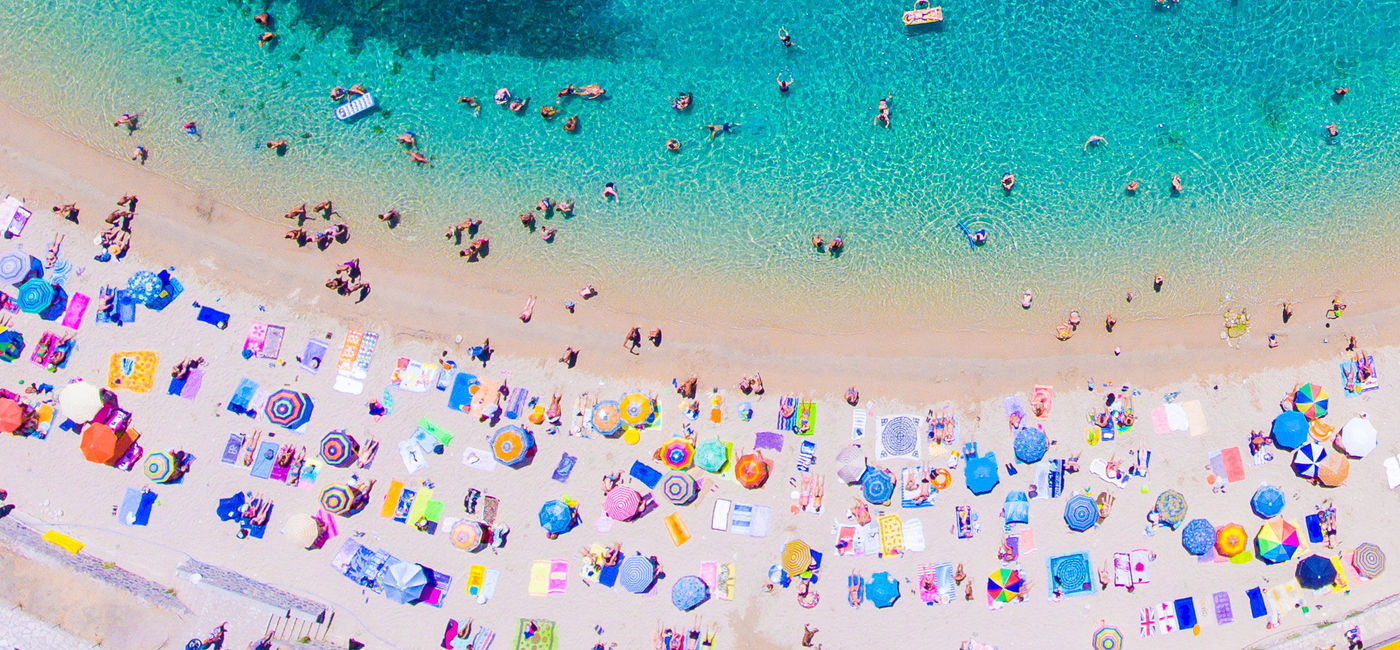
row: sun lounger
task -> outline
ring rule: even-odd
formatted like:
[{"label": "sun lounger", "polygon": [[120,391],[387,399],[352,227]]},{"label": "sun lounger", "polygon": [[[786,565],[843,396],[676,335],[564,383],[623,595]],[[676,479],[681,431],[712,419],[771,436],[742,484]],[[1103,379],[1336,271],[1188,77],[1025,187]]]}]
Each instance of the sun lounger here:
[{"label": "sun lounger", "polygon": [[200,309],[196,316],[197,321],[212,325],[219,329],[226,329],[230,320],[230,314],[205,306],[201,306],[196,305]]},{"label": "sun lounger", "polygon": [[1217,625],[1224,625],[1233,622],[1233,615],[1231,603],[1228,592],[1220,591],[1213,594],[1212,598],[1215,616]]},{"label": "sun lounger", "polygon": [[266,479],[270,478],[275,465],[275,461],[279,448],[278,443],[270,441],[261,441],[255,453],[254,461],[251,467],[250,474],[255,478]]},{"label": "sun lounger", "polygon": [[323,339],[315,338],[308,339],[308,341],[300,358],[299,363],[300,367],[314,374],[319,370],[326,354],[329,346]]},{"label": "sun lounger", "polygon": [[238,457],[246,438],[244,434],[240,433],[231,433],[227,441],[221,457],[221,462],[225,464],[237,465]]},{"label": "sun lounger", "polygon": [[629,470],[629,475],[644,484],[650,489],[655,489],[662,477],[661,472],[640,461],[635,461]]},{"label": "sun lounger", "polygon": [[771,525],[772,511],[769,506],[753,506],[751,519],[749,529],[749,535],[754,538],[763,538],[767,536]]},{"label": "sun lounger", "polygon": [[[794,425],[798,404],[797,397],[786,396],[779,399],[779,413],[775,428],[780,431],[792,431]],[[782,416],[785,409],[790,409],[793,414],[786,417]]]},{"label": "sun lounger", "polygon": [[157,496],[154,492],[140,490],[133,488],[127,488],[122,502],[119,508],[118,517],[119,523],[129,526],[145,526],[149,523],[152,507],[156,500]]},{"label": "sun lounger", "polygon": [[680,517],[678,512],[672,512],[664,518],[665,526],[674,546],[679,547],[691,539],[691,535],[685,523]]},{"label": "sun lounger", "polygon": [[725,499],[717,499],[712,512],[711,529],[718,531],[726,531],[729,527],[729,517],[732,506],[732,501]]}]

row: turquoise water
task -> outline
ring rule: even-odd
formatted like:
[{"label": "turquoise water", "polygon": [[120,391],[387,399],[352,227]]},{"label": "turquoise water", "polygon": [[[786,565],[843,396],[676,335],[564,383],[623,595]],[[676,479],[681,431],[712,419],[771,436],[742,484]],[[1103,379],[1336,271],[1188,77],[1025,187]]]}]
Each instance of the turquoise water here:
[{"label": "turquoise water", "polygon": [[[366,225],[356,233],[435,253],[445,265],[458,259],[439,238],[443,224],[484,216],[495,246],[489,263],[509,273],[537,273],[597,284],[666,309],[723,310],[743,323],[859,329],[870,323],[1007,323],[1040,326],[1065,308],[1118,304],[1130,284],[1143,293],[1153,271],[1170,277],[1170,298],[1135,303],[1125,319],[1214,311],[1222,306],[1331,292],[1357,266],[1393,271],[1400,106],[1397,3],[1183,0],[1173,11],[1157,11],[1150,0],[1037,3],[948,2],[941,27],[916,33],[900,24],[901,3],[870,2],[821,5],[745,0],[714,4],[608,0],[469,3],[416,1],[269,3],[281,41],[261,50],[251,15],[265,4],[231,2],[12,0],[0,6],[0,48],[17,55],[0,81],[0,96],[106,151],[123,157],[137,140],[152,149],[150,167],[275,219],[296,202],[331,198],[358,222],[393,205],[410,217],[393,233]],[[576,198],[579,207],[552,246],[520,230],[514,216],[544,196]],[[565,102],[561,118],[577,112],[583,127],[571,136],[536,112],[567,82],[602,84],[611,100]],[[330,87],[363,82],[379,99],[382,111],[349,125],[331,119]],[[838,259],[814,254],[806,242],[814,232],[845,235],[848,250]],[[532,98],[530,111],[515,116],[489,101],[498,86]],[[414,131],[433,166],[413,167],[392,136]],[[992,243],[974,253],[954,225],[961,220],[989,229]],[[145,127],[133,137],[109,125],[115,114],[141,111]],[[893,92],[893,128],[872,126],[876,102]],[[1037,291],[1037,312],[1007,322],[1026,287]],[[695,93],[695,109],[678,114],[667,103],[679,90]],[[701,124],[740,122],[737,132],[709,141]],[[286,158],[271,156],[261,143],[276,136],[293,141]],[[619,184],[624,201],[605,205],[598,192],[607,180]],[[476,95],[485,105],[479,118],[455,102],[458,95]],[[1336,256],[1339,250],[1374,250],[1364,266]],[[785,24],[799,47],[784,49],[774,33]],[[180,133],[187,119],[202,125],[202,142]],[[787,96],[774,87],[779,72],[797,79]],[[1178,198],[1166,191],[1173,172],[1187,185]],[[1009,196],[997,183],[1010,170],[1019,183]],[[1084,152],[1090,134],[1104,135],[1109,145]],[[1335,146],[1322,137],[1328,122],[1342,130]],[[678,156],[662,148],[670,136],[685,143]],[[1352,92],[1338,104],[1330,92],[1343,84]],[[1136,197],[1122,191],[1131,178],[1143,183]]]}]

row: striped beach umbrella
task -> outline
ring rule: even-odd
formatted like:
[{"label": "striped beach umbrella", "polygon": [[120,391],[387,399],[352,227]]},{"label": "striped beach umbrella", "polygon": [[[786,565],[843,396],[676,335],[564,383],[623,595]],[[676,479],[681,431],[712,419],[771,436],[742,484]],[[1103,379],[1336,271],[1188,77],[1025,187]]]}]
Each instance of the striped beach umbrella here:
[{"label": "striped beach umbrella", "polygon": [[866,501],[874,505],[888,504],[893,495],[895,483],[892,474],[889,470],[872,467],[867,467],[861,477],[862,494]]},{"label": "striped beach umbrella", "polygon": [[1037,428],[1029,427],[1022,427],[1016,431],[1013,443],[1015,455],[1018,462],[1029,464],[1039,462],[1044,456],[1048,449],[1048,442],[1045,432]]},{"label": "striped beach umbrella", "polygon": [[1207,520],[1203,518],[1196,518],[1188,522],[1182,529],[1182,546],[1192,555],[1201,556],[1209,552],[1216,540],[1216,531],[1213,525]]},{"label": "striped beach umbrella", "polygon": [[650,396],[638,391],[629,393],[623,396],[619,403],[620,419],[625,423],[634,427],[643,427],[650,423],[654,415],[654,404]]},{"label": "striped beach umbrella", "polygon": [[1315,442],[1308,442],[1294,451],[1291,467],[1298,476],[1310,479],[1318,478],[1320,464],[1330,455],[1322,445]]},{"label": "striped beach umbrella", "polygon": [[728,447],[721,441],[717,439],[708,439],[700,443],[696,448],[694,461],[695,465],[706,471],[714,473],[722,472],[729,459]]},{"label": "striped beach umbrella", "polygon": [[1098,520],[1098,512],[1097,505],[1094,499],[1083,493],[1076,493],[1067,500],[1064,511],[1064,519],[1070,529],[1077,532],[1084,532],[1096,525]]},{"label": "striped beach umbrella", "polygon": [[491,446],[494,458],[505,466],[514,467],[524,462],[535,449],[535,441],[532,434],[527,430],[517,425],[507,425],[497,429],[491,437]]},{"label": "striped beach umbrella", "polygon": [[321,508],[330,514],[343,515],[350,513],[354,500],[354,492],[349,486],[341,484],[333,484],[323,490],[320,497]]},{"label": "striped beach umbrella", "polygon": [[615,485],[605,496],[603,511],[611,518],[618,521],[627,521],[635,517],[641,508],[642,500],[640,493],[629,487],[622,485]]},{"label": "striped beach umbrella", "polygon": [[655,565],[647,558],[640,555],[631,555],[620,562],[618,569],[618,576],[617,583],[631,593],[643,593],[653,585],[656,579]]},{"label": "striped beach umbrella", "polygon": [[1187,504],[1185,498],[1181,493],[1174,490],[1167,490],[1158,495],[1154,509],[1158,515],[1159,521],[1174,529],[1182,523],[1187,510]]},{"label": "striped beach umbrella", "polygon": [[40,278],[31,278],[23,283],[19,288],[16,300],[20,310],[25,313],[37,314],[47,309],[53,302],[55,294],[53,285]]},{"label": "striped beach umbrella", "polygon": [[1227,557],[1233,557],[1245,551],[1248,545],[1248,535],[1244,528],[1238,524],[1232,523],[1220,528],[1215,535],[1215,549],[1221,555]]},{"label": "striped beach umbrella", "polygon": [[768,479],[771,471],[771,463],[758,452],[754,452],[740,456],[734,464],[735,477],[743,487],[754,489],[762,487]]},{"label": "striped beach umbrella", "polygon": [[784,546],[781,557],[781,563],[784,571],[790,576],[797,576],[807,571],[814,559],[811,547],[801,540],[793,540]]},{"label": "striped beach umbrella", "polygon": [[1096,650],[1120,650],[1123,646],[1123,637],[1121,632],[1118,628],[1105,625],[1094,632],[1092,647]]},{"label": "striped beach umbrella", "polygon": [[269,396],[265,405],[264,412],[269,422],[289,429],[294,430],[304,425],[310,420],[313,408],[313,404],[309,396],[304,393],[288,389],[281,389]]},{"label": "striped beach umbrella", "polygon": [[336,430],[326,434],[321,441],[320,450],[321,457],[329,464],[336,467],[344,467],[354,461],[359,449],[358,443],[346,432],[342,430]]},{"label": "striped beach umbrella", "polygon": [[1294,409],[1302,413],[1310,420],[1315,420],[1326,416],[1328,409],[1329,402],[1327,394],[1321,386],[1313,383],[1308,383],[1299,387],[1294,393]]},{"label": "striped beach umbrella", "polygon": [[686,505],[693,501],[697,495],[695,480],[683,472],[673,471],[666,476],[661,485],[662,491],[670,502],[676,505]]},{"label": "striped beach umbrella", "polygon": [[147,455],[143,462],[143,470],[147,478],[157,483],[164,483],[173,479],[175,475],[177,464],[173,455],[165,451],[156,451]]},{"label": "striped beach umbrella", "polygon": [[541,508],[538,515],[538,520],[542,528],[549,534],[556,535],[570,531],[574,525],[576,517],[574,508],[561,500],[556,499],[546,502]]},{"label": "striped beach umbrella", "polygon": [[699,576],[689,575],[680,578],[673,586],[671,595],[673,604],[682,611],[690,611],[707,601],[710,597],[710,591],[708,586]]},{"label": "striped beach umbrella", "polygon": [[1256,491],[1251,499],[1252,510],[1260,517],[1267,519],[1278,515],[1283,509],[1285,502],[1285,496],[1279,488],[1268,484],[1262,484]]},{"label": "striped beach umbrella", "polygon": [[591,415],[591,424],[595,431],[601,435],[612,436],[621,430],[622,423],[619,405],[617,401],[601,401],[594,406]]},{"label": "striped beach umbrella", "polygon": [[1024,582],[1017,570],[1003,568],[995,571],[990,575],[987,584],[988,597],[990,602],[1011,602],[1021,593]]},{"label": "striped beach umbrella", "polygon": [[12,285],[18,287],[30,279],[43,275],[43,267],[40,260],[20,250],[16,249],[0,255],[0,283]]},{"label": "striped beach umbrella", "polygon": [[451,543],[458,548],[473,551],[480,549],[483,544],[484,531],[481,523],[469,520],[459,520],[453,527],[450,534]]},{"label": "striped beach umbrella", "polygon": [[1259,558],[1266,563],[1273,564],[1288,561],[1298,549],[1300,544],[1296,527],[1280,518],[1276,518],[1265,523],[1261,528],[1256,537],[1256,545]]},{"label": "striped beach umbrella", "polygon": [[683,437],[673,437],[664,442],[660,449],[662,463],[671,470],[686,470],[694,464],[695,449],[691,441]]},{"label": "striped beach umbrella", "polygon": [[1385,554],[1376,544],[1368,542],[1358,545],[1353,551],[1352,564],[1360,576],[1368,579],[1377,577],[1385,570],[1386,558]]}]

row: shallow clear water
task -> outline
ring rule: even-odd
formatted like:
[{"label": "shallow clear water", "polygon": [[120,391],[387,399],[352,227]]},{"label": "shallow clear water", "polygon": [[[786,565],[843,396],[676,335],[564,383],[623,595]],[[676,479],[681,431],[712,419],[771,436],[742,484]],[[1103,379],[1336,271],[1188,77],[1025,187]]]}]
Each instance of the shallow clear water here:
[{"label": "shallow clear water", "polygon": [[[744,323],[861,329],[867,324],[983,323],[1013,314],[1022,289],[1037,290],[1037,313],[1121,302],[1122,291],[1164,271],[1176,292],[1154,303],[1139,301],[1129,319],[1216,310],[1223,304],[1330,292],[1347,250],[1375,250],[1370,262],[1393,268],[1397,179],[1400,2],[1184,1],[1168,12],[1147,1],[1068,0],[1057,3],[945,2],[943,25],[916,33],[900,24],[901,3],[869,2],[817,6],[792,2],[655,3],[632,0],[456,2],[417,0],[272,2],[280,42],[260,50],[251,17],[264,3],[146,1],[12,0],[0,6],[0,47],[13,55],[0,95],[104,150],[123,156],[138,140],[153,151],[150,167],[275,218],[297,202],[330,198],[358,220],[395,205],[417,223],[392,233],[366,225],[358,232],[441,253],[440,265],[457,260],[439,239],[442,225],[479,215],[495,240],[492,264],[596,282],[665,308],[739,305]],[[522,232],[514,217],[544,196],[577,198],[578,209],[552,246]],[[582,129],[571,136],[536,112],[568,82],[602,84],[611,100],[564,102],[562,116],[580,114]],[[363,82],[379,99],[382,111],[352,124],[333,120],[328,89]],[[846,235],[847,251],[838,259],[814,254],[806,243],[814,232]],[[413,167],[392,136],[414,131],[433,166]],[[525,115],[510,114],[489,99],[500,86],[533,99]],[[955,225],[960,219],[989,230],[992,242],[973,253]],[[109,125],[116,114],[142,112],[144,128],[132,137]],[[893,92],[893,128],[872,126],[877,100]],[[703,123],[739,121],[737,132],[708,141]],[[695,109],[678,114],[667,103],[679,90],[695,93]],[[273,157],[261,144],[274,136],[293,141],[286,158]],[[607,206],[598,194],[604,181],[618,182],[624,201]],[[458,95],[475,95],[486,104],[479,118],[455,102]],[[781,72],[797,79],[790,94],[779,94],[772,78]],[[774,33],[785,24],[799,47],[784,49]],[[202,142],[180,133],[187,119],[202,125]],[[1166,191],[1173,172],[1187,185],[1178,198]],[[1010,170],[1019,182],[1008,196],[997,183]],[[1085,153],[1083,143],[1093,133],[1109,144]],[[1338,145],[1323,139],[1328,122],[1342,130]],[[684,140],[679,156],[662,148],[669,136]],[[1345,84],[1352,94],[1334,103],[1330,91]],[[1131,178],[1143,183],[1136,197],[1122,191]]]}]

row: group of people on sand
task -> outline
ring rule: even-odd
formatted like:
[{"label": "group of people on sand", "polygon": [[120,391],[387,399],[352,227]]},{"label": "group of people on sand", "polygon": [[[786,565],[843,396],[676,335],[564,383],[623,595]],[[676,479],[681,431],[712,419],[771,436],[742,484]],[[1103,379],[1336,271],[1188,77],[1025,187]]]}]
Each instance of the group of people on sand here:
[{"label": "group of people on sand", "polygon": [[[303,203],[284,214],[284,218],[296,220],[297,227],[286,232],[283,238],[292,240],[300,247],[314,241],[319,249],[324,250],[334,243],[348,243],[350,231],[348,225],[342,222],[330,225],[324,230],[317,232],[313,232],[303,228],[304,222],[309,218],[307,204]],[[332,215],[338,215],[334,208],[332,201],[327,200],[315,205],[311,210],[318,214],[325,220],[329,220]]]},{"label": "group of people on sand", "polygon": [[363,280],[358,257],[341,263],[337,268],[334,276],[325,283],[326,288],[336,291],[340,296],[348,296],[358,292],[360,296],[357,302],[363,301],[370,293],[371,287],[369,283]]},{"label": "group of people on sand", "polygon": [[[1056,326],[1056,339],[1062,341],[1067,341],[1073,336],[1081,322],[1081,318],[1078,310],[1070,310],[1067,319]],[[1104,324],[1107,332],[1112,333],[1117,323],[1117,319],[1110,312],[1105,315]],[[1152,284],[1154,292],[1160,293],[1164,284],[1164,277],[1159,273],[1153,276]],[[1023,309],[1030,309],[1034,295],[1030,290],[1026,290],[1023,294],[1021,305]],[[1130,289],[1126,292],[1125,299],[1130,304],[1136,297],[1136,292]],[[1122,350],[1115,348],[1115,355],[1120,354]]]},{"label": "group of people on sand", "polygon": [[[99,236],[98,242],[101,249],[94,259],[100,262],[107,262],[113,259],[123,259],[129,250],[132,232],[131,227],[139,200],[136,195],[123,195],[117,203],[119,209],[112,211],[104,220],[108,225]],[[76,204],[69,204],[62,206],[55,206],[55,213],[71,212],[72,220],[76,223],[78,211]],[[50,258],[56,257],[61,238],[56,238],[54,245],[50,247]],[[45,260],[50,267],[53,262]]]}]

